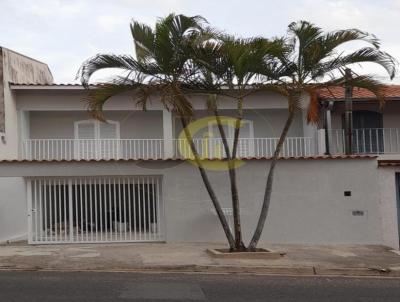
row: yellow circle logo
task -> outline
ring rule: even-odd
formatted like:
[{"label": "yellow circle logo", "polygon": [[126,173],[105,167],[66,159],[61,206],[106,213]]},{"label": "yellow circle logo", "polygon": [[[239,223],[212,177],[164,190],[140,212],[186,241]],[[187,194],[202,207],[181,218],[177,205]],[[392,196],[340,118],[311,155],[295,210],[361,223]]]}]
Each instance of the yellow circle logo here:
[{"label": "yellow circle logo", "polygon": [[[229,161],[226,155],[223,143],[221,137],[214,137],[214,133],[213,129],[218,129],[218,124],[216,118],[212,116],[194,121],[187,126],[187,129],[191,135],[196,151],[200,158],[202,166],[204,169],[216,171],[224,171],[233,168],[237,168],[245,164],[242,160],[236,158]],[[181,156],[192,164],[198,166],[195,160],[195,158],[190,145],[186,137],[184,129],[179,133],[178,145],[178,149]],[[235,128],[236,119],[228,116],[220,116],[221,125],[225,128],[223,129]],[[232,152],[233,142],[233,138],[228,137],[227,142],[231,153]],[[240,125],[241,128],[243,126],[243,122]]]}]

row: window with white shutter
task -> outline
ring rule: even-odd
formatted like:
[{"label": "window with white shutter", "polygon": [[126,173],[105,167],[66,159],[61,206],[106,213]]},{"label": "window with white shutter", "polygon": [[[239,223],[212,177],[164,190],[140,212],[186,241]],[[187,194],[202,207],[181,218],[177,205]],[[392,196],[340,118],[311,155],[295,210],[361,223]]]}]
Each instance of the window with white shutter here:
[{"label": "window with white shutter", "polygon": [[[239,139],[237,153],[238,156],[245,157],[254,156],[254,136],[253,121],[249,120],[242,120],[239,135]],[[222,141],[220,141],[220,134],[218,126],[215,121],[211,121],[213,122],[209,122],[208,129],[209,127],[209,132],[214,139],[210,141],[210,145],[213,150],[220,150],[218,153],[224,152],[223,151]],[[223,126],[225,134],[227,138],[230,150],[232,153],[233,145],[235,127],[235,123],[233,119],[232,122],[227,125],[225,123]]]},{"label": "window with white shutter", "polygon": [[85,120],[83,121],[79,121],[74,123],[75,131],[75,137],[76,141],[75,146],[75,159],[102,159],[119,158],[120,154],[120,141],[119,122],[113,121],[101,122],[97,120]]},{"label": "window with white shutter", "polygon": [[75,139],[96,139],[95,128],[95,122],[93,121],[81,121],[76,123]]}]

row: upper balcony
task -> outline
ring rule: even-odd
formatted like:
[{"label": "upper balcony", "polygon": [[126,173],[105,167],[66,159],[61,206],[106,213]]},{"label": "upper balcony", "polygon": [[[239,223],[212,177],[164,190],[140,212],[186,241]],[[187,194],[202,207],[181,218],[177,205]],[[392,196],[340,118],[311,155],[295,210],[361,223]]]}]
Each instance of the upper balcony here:
[{"label": "upper balcony", "polygon": [[[377,155],[386,154],[400,154],[400,128],[364,128],[360,129],[352,129],[352,152],[355,154],[373,154]],[[332,154],[343,154],[345,151],[345,140],[346,138],[344,129],[333,129],[328,132],[330,150]]]},{"label": "upper balcony", "polygon": [[[161,110],[153,110],[148,112],[136,111],[108,111],[105,115],[109,123],[104,123],[90,119],[85,111],[30,111],[25,118],[25,136],[21,139],[19,149],[19,158],[29,160],[103,160],[118,159],[131,160],[167,159],[174,158],[181,159],[194,158],[191,149],[185,138],[181,137],[182,130],[180,123],[170,112]],[[261,109],[256,111],[245,111],[245,118],[239,139],[237,156],[241,158],[260,157],[271,157],[276,148],[286,112],[281,109],[269,110]],[[300,115],[295,121],[292,129],[283,146],[282,155],[288,157],[296,157],[309,156],[317,154],[316,128],[311,129],[304,124]],[[208,121],[192,134],[196,149],[202,158],[224,158],[225,154],[223,145],[216,125]],[[228,125],[225,129],[228,137],[228,143],[231,148],[233,144],[233,128]],[[195,112],[199,119],[208,116],[208,112],[199,110]],[[226,110],[222,114],[230,115],[233,113]]]},{"label": "upper balcony", "polygon": [[[103,160],[118,159],[131,160],[168,159],[172,158],[179,159],[194,158],[191,149],[186,140],[180,136],[182,129],[178,120],[169,112],[164,110],[140,111],[124,111],[106,111],[107,123],[91,120],[85,111],[28,111],[24,119],[25,135],[20,141],[19,152],[19,159],[36,160]],[[279,109],[260,109],[258,110],[245,110],[245,120],[239,140],[237,156],[241,158],[264,157],[273,156],[285,118],[286,111]],[[281,155],[285,157],[301,157],[327,154],[326,150],[335,155],[345,153],[345,134],[343,129],[328,130],[327,135],[315,126],[306,125],[302,117],[298,115],[284,144]],[[400,154],[400,128],[362,128],[353,130],[353,154]],[[193,136],[196,149],[202,158],[225,158],[226,154],[216,125],[206,122]],[[226,127],[229,147],[233,145],[233,127]],[[206,111],[196,110],[196,119],[208,116]],[[232,112],[224,109],[221,113],[232,117]]]},{"label": "upper balcony", "polygon": [[[89,121],[84,101],[85,90],[80,85],[52,85],[47,87],[26,85],[12,85],[18,114],[18,125],[8,128],[7,144],[3,144],[3,149],[8,148],[7,158],[16,158],[33,160],[112,159],[148,159],[191,158],[192,154],[188,144],[179,135],[182,131],[179,120],[163,108],[159,101],[150,102],[147,113],[134,106],[132,94],[124,94],[113,97],[104,108],[106,117],[111,123],[105,124]],[[261,93],[250,96],[244,104],[244,118],[247,122],[240,132],[238,157],[269,157],[273,155],[285,120],[287,116],[286,100],[279,95]],[[353,121],[354,126],[352,150],[356,154],[395,154],[400,157],[400,101],[389,102],[381,113],[375,100],[361,100],[354,104]],[[280,154],[286,157],[296,157],[329,154],[344,154],[344,143],[345,139],[343,127],[344,102],[335,100],[333,106],[321,111],[321,123],[318,127],[305,124],[305,110],[297,115]],[[220,158],[225,156],[222,142],[216,129],[206,123],[193,135],[196,148],[203,158]],[[192,100],[197,120],[210,115],[205,109],[205,100],[195,96]],[[230,100],[222,100],[220,106],[221,115],[234,116],[236,105]],[[233,132],[227,128],[228,143],[231,147]],[[316,129],[323,124],[329,130],[324,135],[324,130]]]},{"label": "upper balcony", "polygon": [[[382,109],[376,100],[355,100],[353,106],[352,119],[353,129],[351,133],[352,148],[352,153],[357,154],[369,154],[382,156],[386,156],[391,158],[400,157],[400,102],[396,101],[388,101]],[[341,101],[336,101],[325,117],[326,125],[328,129],[326,137],[327,144],[326,145],[331,154],[344,154],[346,137],[344,127],[345,104]]]},{"label": "upper balcony", "polygon": [[[188,159],[193,158],[193,154],[189,145],[186,139],[173,139],[167,141],[163,139],[26,139],[22,143],[21,159],[34,160],[79,160],[122,159],[126,160],[131,159],[140,160],[177,158],[182,159]],[[238,145],[238,158],[264,157],[271,157],[275,151],[279,138],[240,138]],[[288,137],[285,141],[281,155],[287,157],[298,157],[315,155],[313,148],[313,137]],[[224,158],[225,154],[221,138],[205,138],[203,139],[194,139],[194,143],[197,151],[202,158],[212,159],[219,158]],[[233,146],[233,139],[228,139],[228,145]]]}]

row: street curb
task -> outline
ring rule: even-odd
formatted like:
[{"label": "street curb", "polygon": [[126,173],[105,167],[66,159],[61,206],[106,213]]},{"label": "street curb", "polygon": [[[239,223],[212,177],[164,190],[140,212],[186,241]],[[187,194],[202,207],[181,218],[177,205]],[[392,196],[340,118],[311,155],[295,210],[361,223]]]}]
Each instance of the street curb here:
[{"label": "street curb", "polygon": [[400,277],[400,273],[397,271],[393,271],[388,268],[328,268],[316,267],[315,269],[316,275],[327,276],[333,275],[336,276],[340,275],[341,276],[370,276],[391,277]]},{"label": "street curb", "polygon": [[332,268],[310,267],[277,267],[249,266],[231,266],[209,265],[205,266],[199,265],[181,265],[179,266],[153,266],[122,269],[122,268],[109,269],[101,268],[73,268],[31,267],[0,267],[0,272],[9,271],[31,271],[54,272],[92,272],[135,273],[190,273],[213,274],[239,274],[254,275],[299,276],[324,276],[331,277],[335,276],[352,277],[385,277],[396,278],[400,277],[400,271],[393,271],[389,269],[375,268]]}]

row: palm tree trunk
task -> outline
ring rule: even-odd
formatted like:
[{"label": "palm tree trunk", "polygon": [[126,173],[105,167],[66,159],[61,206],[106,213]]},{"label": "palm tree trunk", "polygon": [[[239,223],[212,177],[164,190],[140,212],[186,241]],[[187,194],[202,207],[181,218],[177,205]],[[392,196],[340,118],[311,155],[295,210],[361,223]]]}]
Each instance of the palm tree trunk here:
[{"label": "palm tree trunk", "polygon": [[[231,251],[235,249],[235,241],[234,239],[228,223],[224,214],[220,203],[212,187],[211,183],[205,170],[203,166],[199,155],[197,151],[191,134],[188,128],[188,121],[186,120],[186,116],[183,112],[179,112],[179,108],[177,109],[180,118],[184,133],[195,159],[196,164],[198,168],[204,184],[212,202],[225,234]],[[189,102],[186,98],[184,94],[180,89],[178,85],[172,85],[175,96],[179,100],[181,104],[188,104]]]},{"label": "palm tree trunk", "polygon": [[234,138],[232,152],[231,160],[229,162],[229,172],[231,183],[232,204],[233,212],[234,227],[235,241],[236,248],[242,251],[247,250],[243,243],[241,225],[240,205],[237,184],[235,163],[237,155],[237,150],[238,146],[240,129],[241,123],[243,116],[243,100],[241,97],[238,101],[238,114],[235,125]]},{"label": "palm tree trunk", "polygon": [[238,101],[238,115],[236,119],[235,125],[234,138],[232,154],[232,158],[236,158],[237,153],[237,149],[239,140],[240,128],[243,117],[243,100],[241,97]]},{"label": "palm tree trunk", "polygon": [[196,164],[198,168],[204,184],[212,202],[224,231],[230,247],[230,251],[235,250],[235,241],[231,232],[229,225],[223,212],[222,208],[218,199],[213,189],[207,174],[201,162],[201,160],[194,144],[192,137],[188,128],[187,129],[188,123],[185,117],[180,116],[180,118],[185,135],[194,156]]},{"label": "palm tree trunk", "polygon": [[295,109],[291,102],[289,97],[289,114],[283,130],[280,137],[275,151],[271,160],[271,164],[269,170],[263,201],[262,207],[257,225],[255,231],[248,247],[250,251],[255,251],[263,230],[268,213],[270,205],[272,189],[274,178],[274,174],[277,162],[283,145],[286,138],[291,125],[294,119],[295,113]]},{"label": "palm tree trunk", "polygon": [[222,141],[224,148],[225,153],[227,158],[229,159],[231,158],[230,149],[227,140],[225,131],[223,128],[222,122],[218,111],[217,109],[214,109],[214,115],[216,119],[218,128],[221,136]]},{"label": "palm tree trunk", "polygon": [[239,199],[237,183],[235,166],[235,162],[236,158],[231,157],[229,146],[227,141],[226,134],[223,128],[219,113],[217,109],[214,109],[214,114],[216,118],[218,127],[221,137],[226,155],[228,159],[228,171],[230,180],[232,203],[233,207],[234,223],[235,245],[235,251],[243,251],[247,250],[242,240],[242,236],[240,218],[240,212],[238,211],[239,207]]}]

